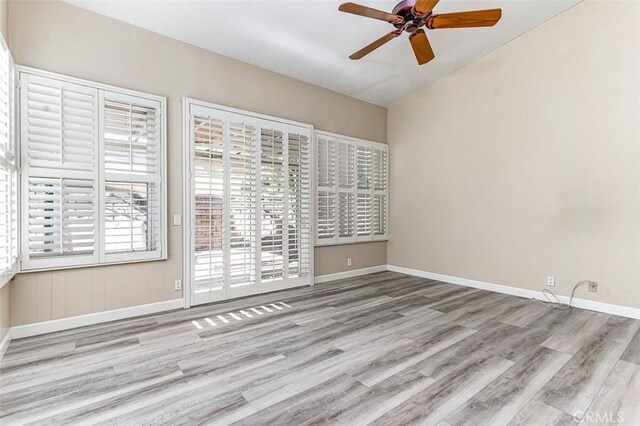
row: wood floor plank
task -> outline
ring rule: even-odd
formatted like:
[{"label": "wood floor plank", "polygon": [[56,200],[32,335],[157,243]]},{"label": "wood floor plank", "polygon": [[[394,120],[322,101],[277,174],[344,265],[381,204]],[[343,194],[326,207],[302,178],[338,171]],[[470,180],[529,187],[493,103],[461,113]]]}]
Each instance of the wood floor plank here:
[{"label": "wood floor plank", "polygon": [[638,330],[626,348],[624,352],[621,357],[622,360],[640,365],[640,330]]},{"label": "wood floor plank", "polygon": [[309,420],[309,424],[363,425],[374,421],[416,394],[434,383],[434,380],[412,370],[407,369],[379,383],[364,393],[351,398],[344,398],[330,406],[326,408],[326,412]]},{"label": "wood floor plank", "polygon": [[611,423],[618,423],[637,424],[640,419],[640,365],[621,360],[618,362],[591,404],[586,411],[592,415],[604,416]]},{"label": "wood floor plank", "polygon": [[330,407],[344,399],[350,399],[365,393],[368,388],[348,375],[342,374],[319,384],[305,391],[296,394],[276,404],[270,406],[236,423],[238,425],[272,425],[277,424],[298,425],[312,418],[325,415],[325,406]]},{"label": "wood floor plank", "polygon": [[573,426],[578,423],[574,417],[555,408],[536,400],[532,400],[518,413],[516,417],[509,422],[507,426],[525,426],[538,425],[561,426]]},{"label": "wood floor plank", "polygon": [[450,373],[388,412],[372,423],[378,425],[401,424],[431,424],[435,425],[445,419],[447,415],[463,404],[510,367],[512,362],[495,357],[489,365],[488,372],[472,368],[455,369]]},{"label": "wood floor plank", "polygon": [[453,324],[449,324],[432,330],[413,339],[415,343],[401,347],[394,351],[383,354],[377,357],[371,362],[367,364],[348,371],[348,373],[363,383],[370,387],[394,375],[458,342],[475,333],[475,330],[469,329]]},{"label": "wood floor plank", "polygon": [[521,327],[528,327],[530,324],[544,315],[551,309],[534,301],[532,301],[528,304],[515,311],[509,315],[505,316],[501,321],[507,324],[515,325]]},{"label": "wood floor plank", "polygon": [[480,391],[451,415],[444,420],[452,426],[476,424],[508,424],[518,413],[557,372],[569,359],[570,355],[554,351],[540,346],[522,358],[504,373]]},{"label": "wood floor plank", "polygon": [[625,348],[622,344],[600,336],[596,336],[585,342],[583,346],[543,388],[535,398],[571,415],[585,412],[620,358]]}]

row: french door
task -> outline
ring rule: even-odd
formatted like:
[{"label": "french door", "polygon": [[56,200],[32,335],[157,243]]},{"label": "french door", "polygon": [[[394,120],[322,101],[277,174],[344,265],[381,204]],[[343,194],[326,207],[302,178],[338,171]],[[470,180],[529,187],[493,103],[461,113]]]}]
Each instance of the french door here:
[{"label": "french door", "polygon": [[187,230],[186,275],[189,285],[192,305],[312,284],[311,203],[311,127],[192,100],[185,100],[188,176],[185,187],[187,210],[185,226]]}]

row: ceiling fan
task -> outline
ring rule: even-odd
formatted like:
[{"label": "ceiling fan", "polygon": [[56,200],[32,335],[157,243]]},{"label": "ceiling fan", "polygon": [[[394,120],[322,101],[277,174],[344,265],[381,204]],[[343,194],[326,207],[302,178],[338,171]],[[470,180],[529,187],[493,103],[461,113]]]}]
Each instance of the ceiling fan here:
[{"label": "ceiling fan", "polygon": [[345,3],[339,6],[340,11],[375,19],[386,21],[393,25],[396,29],[380,38],[349,56],[353,60],[360,59],[391,40],[401,35],[405,31],[409,33],[409,39],[419,65],[423,65],[436,57],[434,53],[423,28],[432,29],[479,27],[490,27],[494,25],[500,20],[502,13],[501,9],[494,9],[438,14],[433,14],[433,8],[438,4],[439,0],[403,0],[394,7],[393,11],[389,13],[353,3]]}]

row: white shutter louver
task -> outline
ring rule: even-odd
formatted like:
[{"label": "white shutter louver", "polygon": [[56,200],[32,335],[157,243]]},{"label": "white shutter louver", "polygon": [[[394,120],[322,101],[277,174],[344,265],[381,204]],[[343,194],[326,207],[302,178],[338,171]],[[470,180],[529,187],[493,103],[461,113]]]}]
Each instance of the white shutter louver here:
[{"label": "white shutter louver", "polygon": [[338,169],[337,194],[338,200],[337,207],[338,239],[344,239],[353,238],[355,235],[355,198],[354,190],[355,182],[355,145],[349,141],[338,140],[337,147],[337,171]]},{"label": "white shutter louver", "polygon": [[[12,268],[11,262],[12,242],[11,201],[11,178],[12,170],[7,167],[3,164],[0,164],[0,277],[4,277]],[[4,284],[4,279],[0,284]]]},{"label": "white shutter louver", "polygon": [[371,190],[372,150],[368,145],[357,143],[356,152],[357,188],[356,226],[357,230],[357,236],[360,238],[366,238],[371,236],[372,226],[372,201]]},{"label": "white shutter louver", "polygon": [[223,137],[224,129],[223,119],[196,116],[192,118],[194,151],[193,193],[194,213],[194,274],[193,279],[195,292],[214,291],[222,291],[225,277],[224,267],[226,258],[224,249],[226,242],[223,230],[224,222],[224,202],[225,150]]},{"label": "white shutter louver", "polygon": [[101,138],[103,156],[102,171],[104,178],[102,192],[104,209],[103,226],[105,261],[116,261],[125,259],[159,257],[161,249],[161,177],[160,102],[123,94],[105,91],[100,93],[101,113]]},{"label": "white shutter louver", "polygon": [[25,104],[26,114],[23,118],[26,122],[27,151],[28,161],[31,168],[37,167],[92,171],[95,166],[96,149],[95,136],[97,91],[88,87],[46,78],[28,75],[25,81]]},{"label": "white shutter louver", "polygon": [[231,289],[256,283],[257,237],[257,131],[255,125],[244,120],[240,117],[232,116],[229,122],[229,145],[228,149],[229,177],[229,212],[230,270],[229,281]]},{"label": "white shutter louver", "polygon": [[96,89],[60,80],[23,73],[21,77],[22,85],[22,143],[23,175],[22,186],[24,202],[22,236],[23,234],[24,269],[33,269],[98,263],[99,253],[96,243],[98,234],[98,196],[97,192],[98,172],[97,162],[98,142],[98,94]]},{"label": "white shutter louver", "polygon": [[157,231],[159,227],[158,195],[157,186],[148,183],[116,182],[106,181],[105,186],[105,209],[104,213],[105,239],[104,243],[106,253],[119,253],[126,252],[131,253],[143,251],[153,251],[157,249],[158,239]]},{"label": "white shutter louver", "polygon": [[387,238],[388,196],[387,180],[388,168],[388,149],[386,145],[343,137],[323,132],[317,132],[317,225],[316,244],[348,243],[357,241],[382,240]]},{"label": "white shutter louver", "polygon": [[310,220],[311,214],[310,210],[311,190],[310,161],[310,150],[309,137],[301,133],[293,133],[291,128],[288,133],[288,217],[288,277],[304,277],[310,275]]},{"label": "white shutter louver", "polygon": [[104,142],[105,172],[119,172],[135,174],[155,174],[159,169],[160,151],[158,106],[136,105],[132,99],[128,102],[116,101],[105,98],[104,103]]},{"label": "white shutter louver", "polygon": [[17,271],[17,234],[18,230],[17,207],[17,164],[14,137],[15,133],[13,123],[14,111],[13,107],[15,91],[13,85],[13,64],[8,50],[2,40],[0,48],[0,289]]},{"label": "white shutter louver", "polygon": [[28,238],[29,253],[32,258],[66,255],[85,255],[94,253],[95,231],[95,193],[94,182],[90,180],[36,177],[30,177],[28,183],[28,221],[26,225]]},{"label": "white shutter louver", "polygon": [[316,142],[317,170],[317,214],[316,218],[317,228],[317,237],[320,242],[324,240],[333,241],[336,236],[336,196],[335,192],[336,180],[336,142],[334,138],[318,135]]},{"label": "white shutter louver", "polygon": [[374,147],[372,158],[372,175],[373,197],[372,215],[373,219],[373,232],[374,236],[385,236],[387,232],[387,172],[388,166],[387,151],[386,147]]},{"label": "white shutter louver", "polygon": [[285,181],[285,165],[283,135],[281,130],[261,128],[261,208],[262,212],[261,225],[261,261],[262,281],[281,279],[284,275],[284,256],[285,222],[284,218],[285,214]]}]

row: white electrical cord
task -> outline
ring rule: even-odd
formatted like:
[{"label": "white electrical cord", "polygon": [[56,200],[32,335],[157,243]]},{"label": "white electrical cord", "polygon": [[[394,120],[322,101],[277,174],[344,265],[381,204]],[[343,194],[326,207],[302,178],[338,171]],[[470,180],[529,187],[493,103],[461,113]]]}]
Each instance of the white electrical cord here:
[{"label": "white electrical cord", "polygon": [[[555,309],[572,309],[572,302],[576,289],[581,285],[590,283],[590,280],[584,280],[579,282],[573,287],[570,298],[568,303],[562,303],[555,294],[551,291],[547,289],[543,289],[542,292],[545,297],[547,301],[540,300],[532,297],[532,299],[550,308]],[[555,300],[550,299],[552,296]]]}]

